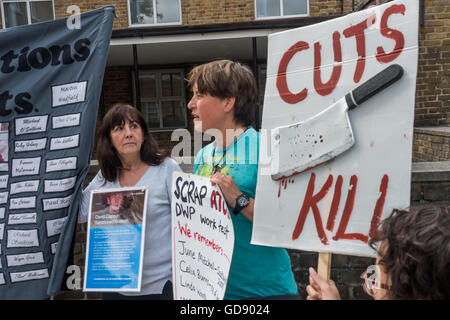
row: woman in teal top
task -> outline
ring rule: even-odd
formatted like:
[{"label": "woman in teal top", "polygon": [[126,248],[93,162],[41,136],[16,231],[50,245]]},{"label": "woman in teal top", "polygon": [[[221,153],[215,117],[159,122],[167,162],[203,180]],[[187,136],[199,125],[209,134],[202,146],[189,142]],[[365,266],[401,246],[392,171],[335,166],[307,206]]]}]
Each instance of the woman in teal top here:
[{"label": "woman in teal top", "polygon": [[285,249],[250,244],[251,239],[254,203],[258,169],[259,141],[259,133],[250,126],[255,115],[256,82],[252,73],[248,68],[238,63],[227,60],[220,60],[195,67],[189,75],[188,80],[193,90],[193,96],[187,107],[192,111],[195,130],[207,133],[215,137],[215,141],[200,150],[195,160],[194,173],[202,176],[211,177],[211,182],[219,186],[225,198],[232,217],[235,235],[235,242],[231,266],[226,290],[225,299],[275,298],[292,299],[298,298],[297,286],[291,268],[290,259]]}]

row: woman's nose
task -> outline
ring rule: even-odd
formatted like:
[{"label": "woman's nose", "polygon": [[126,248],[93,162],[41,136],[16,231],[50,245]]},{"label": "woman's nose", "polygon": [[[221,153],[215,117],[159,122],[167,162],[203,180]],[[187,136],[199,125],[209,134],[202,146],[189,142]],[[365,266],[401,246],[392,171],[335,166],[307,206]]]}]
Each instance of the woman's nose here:
[{"label": "woman's nose", "polygon": [[189,110],[192,110],[194,108],[195,104],[194,97],[192,97],[187,106]]},{"label": "woman's nose", "polygon": [[131,136],[132,134],[132,132],[129,126],[127,125],[125,125],[124,129],[126,137],[127,136]]}]

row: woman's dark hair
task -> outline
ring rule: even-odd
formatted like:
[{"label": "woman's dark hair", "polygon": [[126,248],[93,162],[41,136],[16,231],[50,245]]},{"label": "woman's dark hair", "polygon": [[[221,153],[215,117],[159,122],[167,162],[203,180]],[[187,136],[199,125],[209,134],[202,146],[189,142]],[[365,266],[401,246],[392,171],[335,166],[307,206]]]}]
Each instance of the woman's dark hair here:
[{"label": "woman's dark hair", "polygon": [[142,130],[144,140],[141,147],[140,152],[141,160],[149,165],[158,165],[162,163],[166,156],[159,148],[155,139],[150,135],[147,124],[139,111],[133,106],[123,103],[117,103],[111,107],[104,117],[99,132],[96,153],[101,172],[106,181],[112,182],[116,180],[119,169],[123,168],[121,161],[111,141],[111,132],[117,125],[122,125],[127,121],[134,121],[139,124]]},{"label": "woman's dark hair", "polygon": [[450,207],[438,206],[412,208],[410,212],[402,210],[393,210],[392,214],[382,222],[381,227],[376,236],[369,243],[371,247],[375,249],[377,243],[382,242],[380,253],[380,264],[384,266],[386,274],[391,278],[391,287],[389,291],[389,298],[394,299],[450,299]]}]

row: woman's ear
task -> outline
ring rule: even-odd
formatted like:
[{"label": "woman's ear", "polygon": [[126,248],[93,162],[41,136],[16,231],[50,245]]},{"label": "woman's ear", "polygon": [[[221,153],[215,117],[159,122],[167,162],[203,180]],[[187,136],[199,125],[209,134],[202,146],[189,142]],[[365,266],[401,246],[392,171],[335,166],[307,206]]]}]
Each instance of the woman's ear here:
[{"label": "woman's ear", "polygon": [[234,97],[230,97],[232,98],[227,98],[225,99],[226,103],[224,111],[227,112],[231,112],[229,111],[233,110],[235,103],[236,98]]}]

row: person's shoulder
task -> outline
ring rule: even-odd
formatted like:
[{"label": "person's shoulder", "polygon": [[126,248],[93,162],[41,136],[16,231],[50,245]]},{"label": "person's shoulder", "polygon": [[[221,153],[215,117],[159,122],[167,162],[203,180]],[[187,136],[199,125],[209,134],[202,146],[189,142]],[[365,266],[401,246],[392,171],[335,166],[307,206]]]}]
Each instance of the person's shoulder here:
[{"label": "person's shoulder", "polygon": [[173,158],[169,157],[165,157],[162,163],[164,165],[168,166],[172,165],[176,165],[177,163]]},{"label": "person's shoulder", "polygon": [[170,157],[166,157],[163,161],[160,166],[169,169],[174,170],[182,170],[177,162],[177,161]]},{"label": "person's shoulder", "polygon": [[97,186],[104,185],[107,183],[106,179],[103,177],[102,172],[100,169],[92,180],[92,183]]},{"label": "person's shoulder", "polygon": [[195,158],[195,162],[197,163],[205,156],[207,157],[212,154],[212,151],[215,147],[215,145],[213,141],[202,148],[200,150],[197,154]]},{"label": "person's shoulder", "polygon": [[245,145],[246,144],[250,142],[252,144],[259,144],[260,134],[260,133],[251,126],[250,125],[240,138],[239,136],[239,144],[243,144],[245,141]]},{"label": "person's shoulder", "polygon": [[246,130],[245,134],[249,136],[250,137],[260,138],[259,137],[260,133],[251,126],[248,126],[250,127]]},{"label": "person's shoulder", "polygon": [[215,142],[212,142],[208,144],[201,149],[199,153],[201,152],[205,152],[205,151],[214,149],[215,147]]}]

